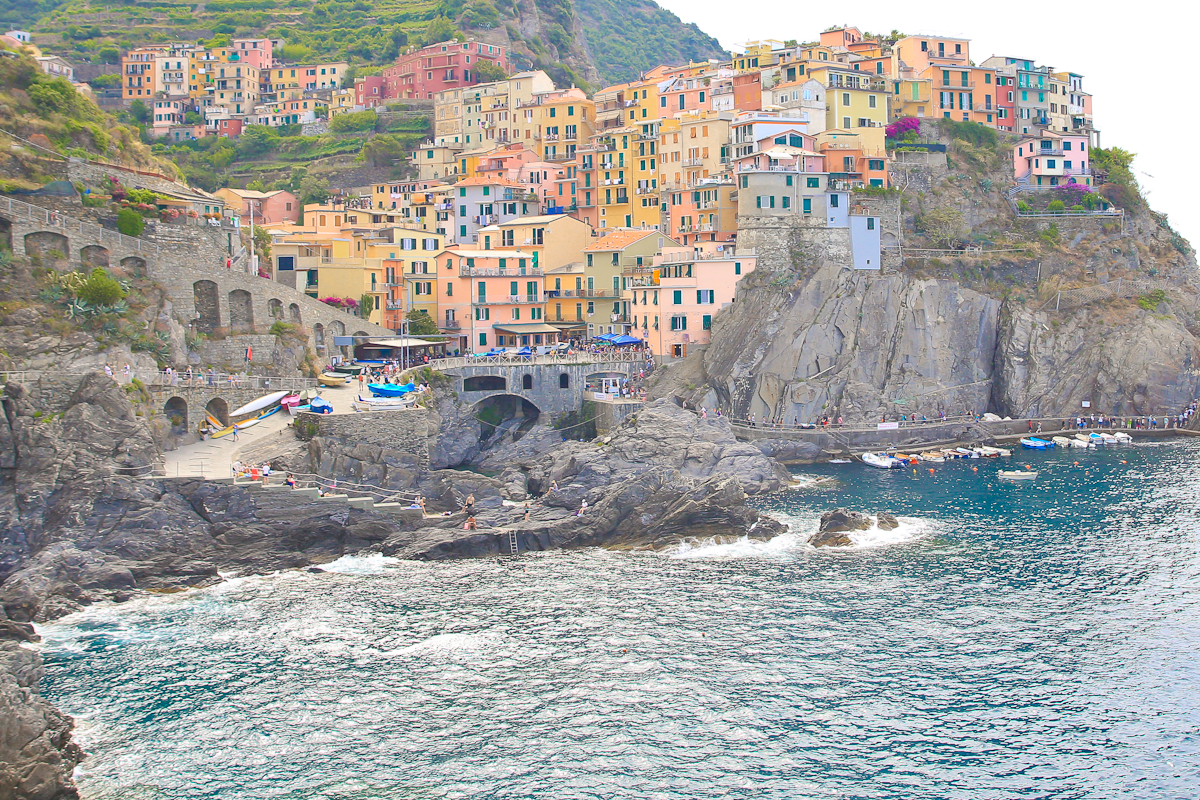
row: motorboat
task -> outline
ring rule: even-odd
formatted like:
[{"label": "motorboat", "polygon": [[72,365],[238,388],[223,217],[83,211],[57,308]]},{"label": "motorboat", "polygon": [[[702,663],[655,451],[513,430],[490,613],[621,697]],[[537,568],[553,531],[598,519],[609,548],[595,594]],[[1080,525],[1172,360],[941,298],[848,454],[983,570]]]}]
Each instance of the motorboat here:
[{"label": "motorboat", "polygon": [[277,404],[285,398],[289,393],[285,391],[278,391],[260,397],[229,413],[231,417],[239,417],[248,415],[271,407]]},{"label": "motorboat", "polygon": [[958,454],[958,458],[977,458],[980,456],[974,450],[962,447],[958,447],[954,449]]},{"label": "motorboat", "polygon": [[1009,449],[990,446],[981,446],[977,449],[982,457],[1008,457],[1012,455],[1012,451]]},{"label": "motorboat", "polygon": [[974,448],[974,452],[977,457],[986,458],[994,458],[999,456],[999,452],[989,452],[995,450],[995,448],[981,447]]},{"label": "motorboat", "polygon": [[1088,434],[1079,433],[1074,435],[1073,440],[1080,443],[1085,447],[1095,446]]},{"label": "motorboat", "polygon": [[1034,479],[1040,474],[1036,471],[1018,470],[1000,470],[997,474],[1001,479],[1016,480],[1029,480]]},{"label": "motorboat", "polygon": [[1102,433],[1091,433],[1089,436],[1089,441],[1096,446],[1102,446],[1114,443],[1116,442],[1109,442]]},{"label": "motorboat", "polygon": [[294,393],[287,395],[280,400],[280,406],[287,408],[301,404],[301,398],[299,394]]},{"label": "motorboat", "polygon": [[332,405],[327,401],[319,397],[315,397],[310,402],[308,410],[314,413],[325,414],[329,414],[333,412]]},{"label": "motorboat", "polygon": [[917,455],[910,454],[896,453],[892,457],[904,463],[912,465],[918,463],[919,459]]},{"label": "motorboat", "polygon": [[393,398],[397,398],[416,391],[416,387],[412,382],[402,385],[372,383],[366,386],[375,397]]},{"label": "motorboat", "polygon": [[1025,447],[1031,449],[1049,449],[1055,446],[1054,442],[1041,439],[1034,437],[1029,438],[1021,438],[1020,443]]},{"label": "motorboat", "polygon": [[891,469],[903,467],[903,462],[884,453],[867,453],[862,455],[862,461],[867,465],[883,469]]},{"label": "motorboat", "polygon": [[1117,441],[1117,443],[1124,444],[1129,444],[1133,442],[1133,437],[1128,433],[1121,431],[1115,431],[1112,435]]},{"label": "motorboat", "polygon": [[934,451],[929,451],[921,453],[919,455],[921,461],[935,463],[945,463],[945,457],[941,451]]},{"label": "motorboat", "polygon": [[1051,441],[1057,446],[1067,448],[1074,446],[1075,440],[1062,436],[1054,436]]},{"label": "motorboat", "polygon": [[418,395],[413,392],[405,396],[397,398],[385,398],[377,397],[365,398],[359,395],[356,402],[361,404],[372,410],[387,410],[391,409],[412,407],[418,399]]},{"label": "motorboat", "polygon": [[324,372],[343,374],[349,376],[355,376],[368,369],[368,366],[356,364],[354,365],[344,364],[328,367]]},{"label": "motorboat", "polygon": [[318,383],[324,387],[337,387],[346,385],[350,377],[348,374],[332,373],[327,372],[318,377]]},{"label": "motorboat", "polygon": [[1114,434],[1102,432],[1101,431],[1100,435],[1103,439],[1105,443],[1109,445],[1116,444],[1120,443],[1120,441]]}]

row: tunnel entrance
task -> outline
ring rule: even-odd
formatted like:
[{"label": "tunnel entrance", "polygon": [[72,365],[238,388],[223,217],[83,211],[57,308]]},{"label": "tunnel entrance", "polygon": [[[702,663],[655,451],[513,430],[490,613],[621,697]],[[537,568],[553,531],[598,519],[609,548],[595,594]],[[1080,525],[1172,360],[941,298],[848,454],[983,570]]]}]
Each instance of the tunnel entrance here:
[{"label": "tunnel entrance", "polygon": [[499,395],[480,401],[475,408],[475,417],[481,424],[480,443],[492,447],[505,440],[518,441],[539,421],[540,411],[534,404],[523,398],[513,395]]}]

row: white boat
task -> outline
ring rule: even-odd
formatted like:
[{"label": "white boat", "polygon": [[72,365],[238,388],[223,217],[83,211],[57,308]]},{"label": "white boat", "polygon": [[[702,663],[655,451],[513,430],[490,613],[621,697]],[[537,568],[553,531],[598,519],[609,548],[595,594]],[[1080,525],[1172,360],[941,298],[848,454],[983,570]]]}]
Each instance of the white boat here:
[{"label": "white boat", "polygon": [[1106,444],[1117,444],[1121,441],[1113,434],[1103,432],[1099,434],[1103,439]]},{"label": "white boat", "polygon": [[1047,449],[1055,446],[1053,442],[1034,437],[1029,438],[1021,438],[1019,443],[1023,446],[1030,449]]},{"label": "white boat", "polygon": [[979,454],[973,450],[959,446],[956,450],[960,458],[978,458]]},{"label": "white boat", "polygon": [[1091,433],[1089,436],[1089,440],[1093,445],[1100,446],[1112,443],[1105,439],[1104,435],[1099,433]]},{"label": "white boat", "polygon": [[921,461],[933,463],[944,463],[945,459],[944,455],[939,451],[929,451],[918,454]]},{"label": "white boat", "polygon": [[1133,442],[1133,437],[1129,434],[1121,431],[1115,431],[1112,435],[1117,439],[1117,443],[1128,444]]},{"label": "white boat", "polygon": [[251,414],[268,408],[278,403],[284,398],[288,396],[289,392],[285,391],[279,391],[262,396],[242,406],[230,413],[230,417],[233,418]]},{"label": "white boat", "polygon": [[1083,447],[1089,447],[1094,446],[1091,439],[1089,435],[1080,433],[1074,436],[1073,439],[1083,445]]},{"label": "white boat", "polygon": [[1061,447],[1068,447],[1072,446],[1072,440],[1071,440],[1064,436],[1055,436],[1051,439],[1055,444]]},{"label": "white boat", "polygon": [[1034,479],[1040,474],[1036,471],[1008,470],[1000,470],[997,474],[1001,479],[1020,480]]},{"label": "white boat", "polygon": [[213,433],[210,438],[214,439],[221,438],[234,433],[235,424],[239,432],[244,430],[257,424],[263,418],[259,417],[236,423]]},{"label": "white boat", "polygon": [[877,468],[888,469],[899,468],[903,466],[902,462],[887,455],[882,453],[865,453],[861,458],[864,463]]},{"label": "white boat", "polygon": [[985,457],[1008,457],[1012,455],[1012,451],[1009,449],[990,446],[982,446],[977,448],[981,455]]},{"label": "white boat", "polygon": [[318,377],[318,383],[323,387],[333,387],[344,386],[348,381],[350,375],[333,373],[324,373]]}]

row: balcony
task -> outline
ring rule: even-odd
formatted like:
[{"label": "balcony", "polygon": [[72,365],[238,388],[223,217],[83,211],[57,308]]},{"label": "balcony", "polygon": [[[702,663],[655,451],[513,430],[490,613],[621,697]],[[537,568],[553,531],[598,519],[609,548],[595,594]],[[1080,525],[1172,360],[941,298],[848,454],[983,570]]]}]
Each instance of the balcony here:
[{"label": "balcony", "polygon": [[507,277],[540,276],[544,274],[540,267],[528,267],[524,269],[517,267],[512,269],[489,267],[473,267],[463,266],[458,273],[463,277],[483,277],[494,276]]},{"label": "balcony", "polygon": [[1031,155],[1036,157],[1043,156],[1064,156],[1064,151],[1060,148],[1037,148]]},{"label": "balcony", "polygon": [[502,295],[500,296],[476,296],[472,301],[472,305],[510,305],[515,304],[519,305],[542,304],[546,301],[541,295]]},{"label": "balcony", "polygon": [[704,165],[704,159],[700,158],[693,158],[689,159],[686,159],[682,162],[684,167],[699,167]]},{"label": "balcony", "polygon": [[444,321],[440,327],[444,330],[451,330],[456,331],[461,329],[461,323],[456,319],[450,319]]},{"label": "balcony", "polygon": [[972,81],[965,83],[960,81],[956,83],[952,82],[946,82],[942,80],[935,81],[936,88],[940,90],[973,90],[976,84]]}]

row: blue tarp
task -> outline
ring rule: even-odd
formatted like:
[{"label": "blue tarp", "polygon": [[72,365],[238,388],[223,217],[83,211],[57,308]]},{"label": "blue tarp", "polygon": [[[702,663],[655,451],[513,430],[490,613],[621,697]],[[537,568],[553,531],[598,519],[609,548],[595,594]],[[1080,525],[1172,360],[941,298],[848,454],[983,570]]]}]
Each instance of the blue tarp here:
[{"label": "blue tarp", "polygon": [[517,351],[517,355],[522,356],[527,356],[532,355],[532,350],[527,346],[521,348]]},{"label": "blue tarp", "polygon": [[384,384],[368,384],[367,387],[375,397],[400,397],[417,389],[412,382],[404,385]]},{"label": "blue tarp", "polygon": [[619,345],[629,345],[642,343],[640,338],[627,335],[619,335],[610,340],[612,344]]},{"label": "blue tarp", "polygon": [[610,341],[619,336],[618,334],[605,333],[595,336],[594,338],[606,341]]}]

